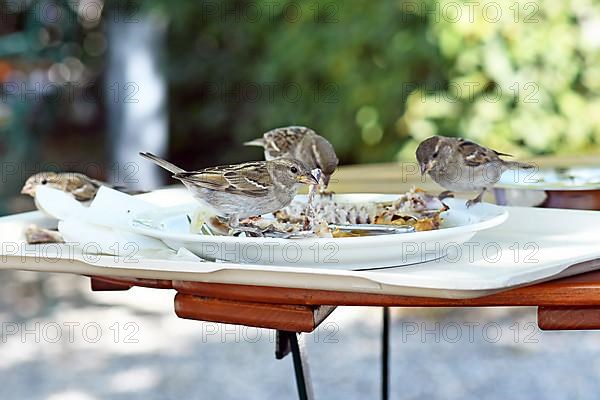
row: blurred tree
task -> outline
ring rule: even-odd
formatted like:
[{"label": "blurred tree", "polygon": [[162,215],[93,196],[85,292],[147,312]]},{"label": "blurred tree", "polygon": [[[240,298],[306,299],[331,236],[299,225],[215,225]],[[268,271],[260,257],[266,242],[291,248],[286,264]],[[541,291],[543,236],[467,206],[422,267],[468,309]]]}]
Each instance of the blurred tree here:
[{"label": "blurred tree", "polygon": [[403,14],[399,3],[392,1],[373,2],[366,0],[355,0],[352,4],[339,1],[325,3],[313,0],[300,2],[260,0],[254,1],[206,1],[179,3],[179,7],[160,6],[171,18],[169,69],[172,84],[170,98],[172,150],[176,158],[198,158],[194,165],[239,161],[260,156],[257,150],[243,149],[241,143],[277,126],[299,124],[311,126],[333,142],[344,163],[392,160],[408,136],[397,134],[396,121],[403,111],[410,82],[442,84],[442,59],[436,48],[427,38],[427,27],[420,16]]},{"label": "blurred tree", "polygon": [[93,155],[102,152],[102,146],[97,146],[98,128],[103,129],[98,120],[100,114],[96,98],[100,93],[94,86],[102,67],[101,57],[104,49],[96,43],[103,38],[99,32],[102,3],[71,2],[67,0],[45,1],[18,1],[0,0],[0,156],[2,179],[0,187],[0,202],[15,195],[27,177],[40,170],[77,170],[89,172],[85,167],[97,160]]},{"label": "blurred tree", "polygon": [[274,127],[293,123],[312,126],[332,141],[345,163],[411,159],[417,142],[432,134],[465,136],[505,151],[540,153],[582,151],[598,144],[600,136],[598,91],[600,87],[599,57],[600,5],[591,1],[553,2],[490,0],[479,2],[440,0],[329,1],[205,1],[168,6],[165,2],[152,3],[169,15],[172,23],[170,49],[171,103],[173,150],[180,158],[199,158],[195,165],[240,160],[259,154],[240,148],[240,143]]},{"label": "blurred tree", "polygon": [[[8,60],[11,80],[40,77],[62,85],[79,84],[79,95],[92,87],[104,66],[107,42],[102,29],[111,8],[134,24],[136,14],[150,10],[165,15],[170,22],[166,68],[169,80],[169,108],[172,157],[188,168],[260,158],[260,151],[243,147],[241,143],[279,125],[296,124],[310,125],[332,141],[344,163],[412,159],[417,142],[432,134],[465,136],[507,152],[539,154],[588,151],[600,144],[600,3],[589,0],[553,1],[381,0],[327,1],[257,0],[145,1],[58,1],[1,2],[9,24],[0,25],[0,56]],[[8,112],[0,111],[0,129],[38,134],[51,127],[63,137],[70,133],[80,139],[80,149],[58,155],[88,155],[90,132],[104,131],[102,101],[76,101],[66,103],[43,101],[39,107],[21,110],[8,101],[1,104]],[[61,10],[62,19],[32,10],[39,4]],[[98,13],[88,12],[95,3],[105,7]],[[6,5],[10,3],[24,5],[16,11]],[[5,68],[0,65],[0,79],[5,78]]]},{"label": "blurred tree", "polygon": [[411,10],[428,22],[428,34],[439,49],[446,67],[441,71],[446,83],[441,87],[424,87],[410,95],[406,111],[400,119],[400,125],[413,139],[400,155],[405,158],[410,156],[418,141],[431,134],[462,135],[507,152],[545,154],[587,151],[600,144],[600,52],[600,3],[589,1],[523,1],[519,2],[488,0],[474,3],[440,0],[424,2],[422,6]]}]

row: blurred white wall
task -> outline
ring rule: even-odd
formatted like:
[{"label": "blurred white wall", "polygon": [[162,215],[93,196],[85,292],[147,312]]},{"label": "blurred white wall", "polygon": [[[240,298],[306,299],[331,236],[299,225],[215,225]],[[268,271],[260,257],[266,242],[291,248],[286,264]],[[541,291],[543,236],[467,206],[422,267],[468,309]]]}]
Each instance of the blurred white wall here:
[{"label": "blurred white wall", "polygon": [[107,18],[108,60],[105,89],[112,158],[116,167],[113,181],[131,188],[140,189],[151,189],[160,185],[159,170],[154,164],[145,161],[138,156],[139,151],[147,151],[162,155],[166,152],[168,140],[167,81],[162,68],[166,39],[166,23],[165,19],[155,15],[136,14],[134,20],[115,13],[111,18]]}]

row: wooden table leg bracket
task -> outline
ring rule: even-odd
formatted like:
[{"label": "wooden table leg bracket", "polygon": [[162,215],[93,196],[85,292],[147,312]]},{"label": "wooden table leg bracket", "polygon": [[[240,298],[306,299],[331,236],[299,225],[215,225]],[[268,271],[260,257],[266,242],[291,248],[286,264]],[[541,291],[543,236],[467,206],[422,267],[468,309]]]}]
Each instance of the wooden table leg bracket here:
[{"label": "wooden table leg bracket", "polygon": [[596,306],[578,307],[538,307],[537,315],[538,321],[538,325],[541,330],[596,330],[600,329],[600,307]]},{"label": "wooden table leg bracket", "polygon": [[175,313],[181,318],[234,324],[273,329],[277,330],[275,353],[276,359],[282,359],[291,353],[293,360],[295,377],[299,400],[312,400],[314,396],[310,376],[307,356],[301,332],[311,332],[333,312],[335,306],[295,305],[275,304],[223,299],[179,292],[175,298]]},{"label": "wooden table leg bracket", "polygon": [[294,332],[312,332],[336,307],[321,306],[283,305],[275,304],[244,302],[178,293],[175,298],[175,312],[179,318],[225,323]]}]

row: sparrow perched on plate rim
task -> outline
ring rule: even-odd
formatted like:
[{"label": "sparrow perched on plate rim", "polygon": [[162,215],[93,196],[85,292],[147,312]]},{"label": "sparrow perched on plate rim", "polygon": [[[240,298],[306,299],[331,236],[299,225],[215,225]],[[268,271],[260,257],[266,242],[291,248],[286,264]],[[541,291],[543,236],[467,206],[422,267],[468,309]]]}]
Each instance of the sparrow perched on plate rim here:
[{"label": "sparrow perched on plate rim", "polygon": [[458,191],[462,192],[471,191],[479,192],[478,196],[467,201],[467,208],[481,201],[485,191],[493,187],[499,180],[503,172],[509,169],[534,168],[529,164],[520,162],[503,160],[499,156],[511,156],[482,146],[470,141],[459,138],[439,136],[433,136],[421,142],[416,151],[416,156],[422,175],[429,174],[433,180],[447,190],[440,195],[440,197],[448,197],[451,192]]},{"label": "sparrow perched on plate rim", "polygon": [[312,170],[318,168],[322,171],[322,182],[325,188],[328,184],[331,176],[335,171],[338,165],[339,161],[332,144],[323,137],[317,134],[314,130],[307,127],[299,126],[288,126],[274,129],[264,133],[262,137],[245,143],[248,146],[259,146],[264,148],[265,160],[271,160],[279,158],[292,158],[302,161]]},{"label": "sparrow perched on plate rim", "polygon": [[308,167],[302,162],[294,159],[284,158],[267,161],[249,162],[240,164],[211,167],[196,171],[186,171],[165,160],[150,153],[140,153],[140,155],[172,173],[174,178],[180,180],[192,193],[197,200],[213,209],[217,214],[228,218],[230,226],[237,226],[240,219],[271,213],[279,210],[290,204],[302,184],[314,185],[318,183]]}]

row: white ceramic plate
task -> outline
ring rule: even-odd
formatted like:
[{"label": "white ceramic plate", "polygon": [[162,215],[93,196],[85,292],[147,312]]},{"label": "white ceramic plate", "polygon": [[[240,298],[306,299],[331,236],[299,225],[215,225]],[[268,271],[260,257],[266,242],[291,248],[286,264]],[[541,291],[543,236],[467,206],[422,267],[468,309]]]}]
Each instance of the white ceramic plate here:
[{"label": "white ceramic plate", "polygon": [[[342,269],[362,269],[381,268],[426,262],[442,257],[449,251],[472,238],[479,231],[491,228],[504,222],[509,215],[504,208],[486,203],[482,203],[467,209],[464,200],[447,199],[445,201],[451,209],[443,214],[444,222],[441,230],[366,237],[286,239],[221,236],[211,236],[189,233],[189,222],[187,216],[192,214],[199,207],[198,202],[148,211],[133,216],[132,230],[138,233],[160,239],[173,249],[186,248],[202,258],[241,263],[284,266],[337,268]],[[336,201],[345,202],[387,201],[396,199],[399,195],[359,194],[336,195]],[[298,200],[304,200],[306,196],[299,196]]]}]

